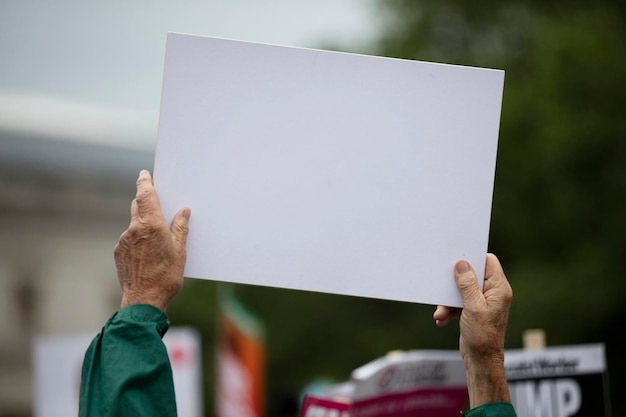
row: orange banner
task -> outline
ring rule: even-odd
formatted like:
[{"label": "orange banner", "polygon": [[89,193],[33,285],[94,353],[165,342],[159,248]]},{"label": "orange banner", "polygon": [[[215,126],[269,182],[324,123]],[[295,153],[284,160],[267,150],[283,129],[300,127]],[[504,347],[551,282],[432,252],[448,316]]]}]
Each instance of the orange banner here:
[{"label": "orange banner", "polygon": [[217,348],[217,380],[216,417],[265,417],[265,351],[263,339],[263,330],[258,320],[247,312],[233,297],[230,296],[220,301],[220,311]]}]

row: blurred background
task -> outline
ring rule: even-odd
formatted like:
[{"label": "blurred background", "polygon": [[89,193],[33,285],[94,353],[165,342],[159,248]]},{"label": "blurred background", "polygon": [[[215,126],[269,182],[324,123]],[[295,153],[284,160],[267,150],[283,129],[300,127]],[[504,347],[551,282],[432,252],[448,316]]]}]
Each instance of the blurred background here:
[{"label": "blurred background", "polygon": [[[152,1],[4,0],[0,6],[0,348],[0,417],[33,416],[36,390],[33,347],[38,338],[57,335],[95,334],[119,305],[120,297],[111,250],[127,225],[135,180],[141,168],[153,169],[166,33],[171,31],[270,43],[501,69],[506,72],[489,250],[498,255],[515,291],[506,348],[521,348],[524,329],[544,328],[548,346],[605,343],[614,415],[626,412],[619,395],[624,390],[625,350],[623,338],[626,286],[621,270],[626,252],[626,88],[622,78],[626,73],[626,4],[613,0],[582,1],[564,0],[438,1],[434,0],[198,1],[156,2]],[[351,370],[394,349],[457,349],[458,327],[435,328],[431,306],[238,285],[231,291],[264,328],[267,416],[292,416],[303,387],[347,379]],[[218,283],[189,279],[168,310],[172,324],[196,328],[202,342],[202,393],[205,416],[214,416]]]}]

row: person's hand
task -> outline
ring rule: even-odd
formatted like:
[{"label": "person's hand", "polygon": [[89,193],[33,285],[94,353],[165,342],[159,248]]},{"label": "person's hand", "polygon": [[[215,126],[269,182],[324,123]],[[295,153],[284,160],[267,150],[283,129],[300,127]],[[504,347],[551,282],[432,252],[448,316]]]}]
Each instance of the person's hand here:
[{"label": "person's hand", "polygon": [[438,326],[446,326],[454,317],[459,317],[460,334],[459,348],[466,369],[470,394],[470,403],[472,407],[489,402],[505,401],[509,402],[510,398],[504,372],[504,342],[512,297],[512,289],[496,256],[492,254],[487,254],[483,292],[479,288],[474,270],[468,262],[463,260],[455,264],[455,280],[463,299],[463,309],[439,306],[433,316]]},{"label": "person's hand", "polygon": [[463,298],[463,309],[439,306],[433,316],[438,326],[446,326],[452,319],[460,316],[460,349],[462,355],[486,357],[503,350],[503,346],[512,296],[512,289],[495,254],[487,254],[483,291],[480,290],[474,270],[468,262],[463,260],[456,263],[455,268],[455,279]]},{"label": "person's hand", "polygon": [[190,213],[189,207],[179,210],[169,227],[162,213],[158,197],[150,174],[147,170],[142,170],[137,181],[137,190],[135,199],[131,202],[131,219],[129,227],[122,234],[113,251],[119,280],[122,291],[121,308],[134,304],[150,304],[165,312],[169,301],[182,288],[186,254],[186,243]]}]

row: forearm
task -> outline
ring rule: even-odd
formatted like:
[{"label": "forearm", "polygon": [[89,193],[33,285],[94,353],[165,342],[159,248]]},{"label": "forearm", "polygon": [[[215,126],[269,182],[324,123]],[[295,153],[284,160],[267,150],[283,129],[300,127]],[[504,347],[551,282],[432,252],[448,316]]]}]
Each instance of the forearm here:
[{"label": "forearm", "polygon": [[485,360],[476,361],[466,360],[465,363],[467,378],[470,406],[472,408],[479,406],[483,404],[498,402],[511,402],[510,395],[504,369],[504,354],[502,353],[491,357]]}]

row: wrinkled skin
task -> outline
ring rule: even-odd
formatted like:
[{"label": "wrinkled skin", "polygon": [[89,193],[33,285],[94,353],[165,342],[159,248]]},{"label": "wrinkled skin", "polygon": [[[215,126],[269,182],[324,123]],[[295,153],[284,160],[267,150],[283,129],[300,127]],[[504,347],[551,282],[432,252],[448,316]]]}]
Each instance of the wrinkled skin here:
[{"label": "wrinkled skin", "polygon": [[439,306],[433,316],[438,326],[445,326],[458,316],[460,332],[459,348],[467,373],[471,408],[489,402],[511,402],[504,372],[504,342],[512,297],[512,289],[496,256],[488,253],[486,260],[485,275],[482,292],[479,288],[475,272],[467,261],[458,261],[455,266],[455,280],[463,299],[463,309]]},{"label": "wrinkled skin", "polygon": [[150,173],[144,169],[138,177],[136,195],[131,204],[131,219],[129,227],[122,234],[114,250],[114,256],[122,293],[121,308],[134,304],[150,304],[165,312],[172,297],[178,293],[183,284],[183,276],[186,258],[186,242],[189,228],[190,208],[180,209],[169,226],[162,214],[158,197]]}]

